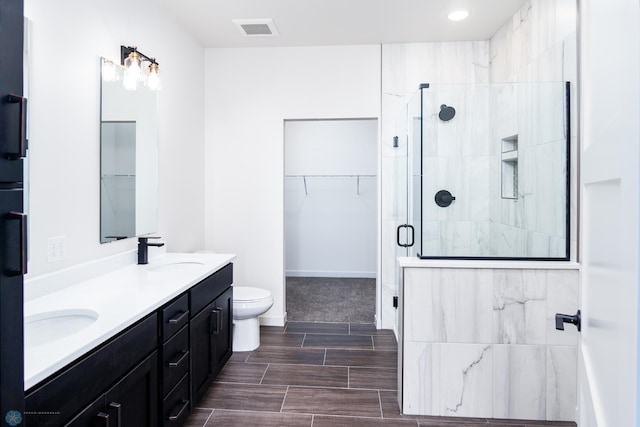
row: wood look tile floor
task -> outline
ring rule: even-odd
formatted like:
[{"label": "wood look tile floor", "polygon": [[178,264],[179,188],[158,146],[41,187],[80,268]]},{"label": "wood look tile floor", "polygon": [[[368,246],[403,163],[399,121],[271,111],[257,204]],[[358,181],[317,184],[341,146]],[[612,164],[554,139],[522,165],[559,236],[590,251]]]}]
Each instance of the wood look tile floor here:
[{"label": "wood look tile floor", "polygon": [[261,346],[254,351],[234,354],[186,422],[187,427],[249,427],[253,426],[276,427],[456,427],[526,427],[541,426],[568,427],[576,424],[511,420],[405,416],[400,413],[396,397],[397,377],[397,345],[392,331],[375,329],[372,324],[289,322],[286,327],[261,327]]}]

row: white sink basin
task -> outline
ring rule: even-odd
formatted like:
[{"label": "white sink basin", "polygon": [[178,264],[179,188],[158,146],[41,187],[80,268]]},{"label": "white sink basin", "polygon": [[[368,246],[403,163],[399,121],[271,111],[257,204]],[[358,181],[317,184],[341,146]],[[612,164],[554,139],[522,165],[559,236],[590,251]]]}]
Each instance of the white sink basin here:
[{"label": "white sink basin", "polygon": [[25,317],[24,331],[25,347],[31,347],[51,342],[68,336],[78,332],[92,325],[99,317],[98,313],[92,310],[80,309],[63,310],[51,311],[32,315]]},{"label": "white sink basin", "polygon": [[156,265],[150,265],[148,270],[155,273],[162,272],[168,272],[181,271],[188,270],[196,268],[201,268],[204,264],[203,260],[193,259],[182,259],[180,260],[166,261]]}]

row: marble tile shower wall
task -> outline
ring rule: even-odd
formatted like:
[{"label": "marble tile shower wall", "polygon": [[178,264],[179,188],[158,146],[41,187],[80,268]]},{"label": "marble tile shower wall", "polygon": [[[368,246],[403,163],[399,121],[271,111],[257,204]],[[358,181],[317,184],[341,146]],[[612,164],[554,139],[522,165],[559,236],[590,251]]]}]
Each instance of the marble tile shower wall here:
[{"label": "marble tile shower wall", "polygon": [[554,329],[554,313],[577,309],[578,291],[578,270],[553,270],[406,268],[404,272],[404,301],[411,301],[404,306],[404,350],[403,405],[406,414],[508,418],[569,421],[574,419],[576,403],[577,330],[570,326],[563,333]]},{"label": "marble tile shower wall", "polygon": [[[492,243],[490,254],[497,256],[514,256],[561,257],[565,255],[566,224],[566,154],[564,97],[565,91],[563,82],[525,84],[521,83],[495,85],[491,95],[492,123],[496,124],[491,130],[490,197],[489,236]],[[518,170],[517,199],[502,198],[502,181],[510,178],[504,175],[501,155],[503,139],[517,135]]]},{"label": "marble tile shower wall", "polygon": [[[566,160],[564,145],[566,116],[560,102],[564,97],[564,87],[547,84],[539,94],[527,93],[532,88],[523,85],[505,86],[493,96],[491,110],[497,115],[492,122],[496,124],[491,135],[492,154],[499,152],[502,137],[519,134],[519,155],[522,159],[520,174],[520,193],[518,201],[500,200],[500,161],[496,155],[491,162],[491,211],[490,240],[499,243],[496,251],[501,257],[506,253],[528,253],[546,251],[552,256],[564,256],[564,220],[558,222],[559,213],[548,209],[549,206],[565,206],[564,182],[550,179],[555,176],[566,176]],[[571,127],[570,152],[577,153],[577,114],[576,93],[577,65],[576,52],[577,48],[576,29],[577,8],[575,0],[528,0],[490,40],[490,82],[571,82]],[[577,167],[576,156],[572,156],[570,175],[570,258],[576,260],[577,246]],[[543,123],[535,127],[527,126],[531,123]],[[551,203],[549,194],[556,199]],[[534,158],[537,166],[533,169]]]},{"label": "marble tile shower wall", "polygon": [[[423,105],[426,112],[423,116],[423,184],[424,188],[423,205],[423,250],[426,255],[454,255],[461,256],[490,254],[488,234],[489,211],[490,122],[490,86],[469,84],[437,87],[423,97]],[[434,193],[443,189],[450,191],[456,198],[456,202],[445,209],[440,207],[434,202]],[[455,121],[441,121],[437,114],[442,104],[453,106],[456,110]]]}]

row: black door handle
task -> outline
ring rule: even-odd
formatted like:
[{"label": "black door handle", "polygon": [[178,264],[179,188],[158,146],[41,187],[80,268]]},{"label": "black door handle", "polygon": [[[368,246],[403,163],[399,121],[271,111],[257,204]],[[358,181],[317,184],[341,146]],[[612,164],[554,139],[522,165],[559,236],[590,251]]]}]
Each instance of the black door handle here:
[{"label": "black door handle", "polygon": [[578,331],[581,331],[581,313],[579,309],[575,315],[571,315],[556,313],[555,317],[556,327],[557,330],[564,330],[564,323],[570,323],[576,326]]},{"label": "black door handle", "polygon": [[[414,245],[415,234],[415,230],[413,226],[408,224],[402,224],[404,225],[399,225],[397,228],[397,245],[401,247],[410,247]],[[400,232],[401,228],[407,228],[411,230],[411,242],[409,243],[402,244],[400,241]]]}]

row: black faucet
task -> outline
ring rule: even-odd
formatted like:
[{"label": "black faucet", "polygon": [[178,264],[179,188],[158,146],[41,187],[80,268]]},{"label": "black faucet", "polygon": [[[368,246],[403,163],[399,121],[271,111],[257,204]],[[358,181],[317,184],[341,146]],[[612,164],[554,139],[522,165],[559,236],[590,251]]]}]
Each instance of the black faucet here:
[{"label": "black faucet", "polygon": [[147,239],[158,239],[161,237],[138,237],[138,264],[143,265],[148,263],[148,246],[159,247],[164,246],[165,243],[149,243]]}]

